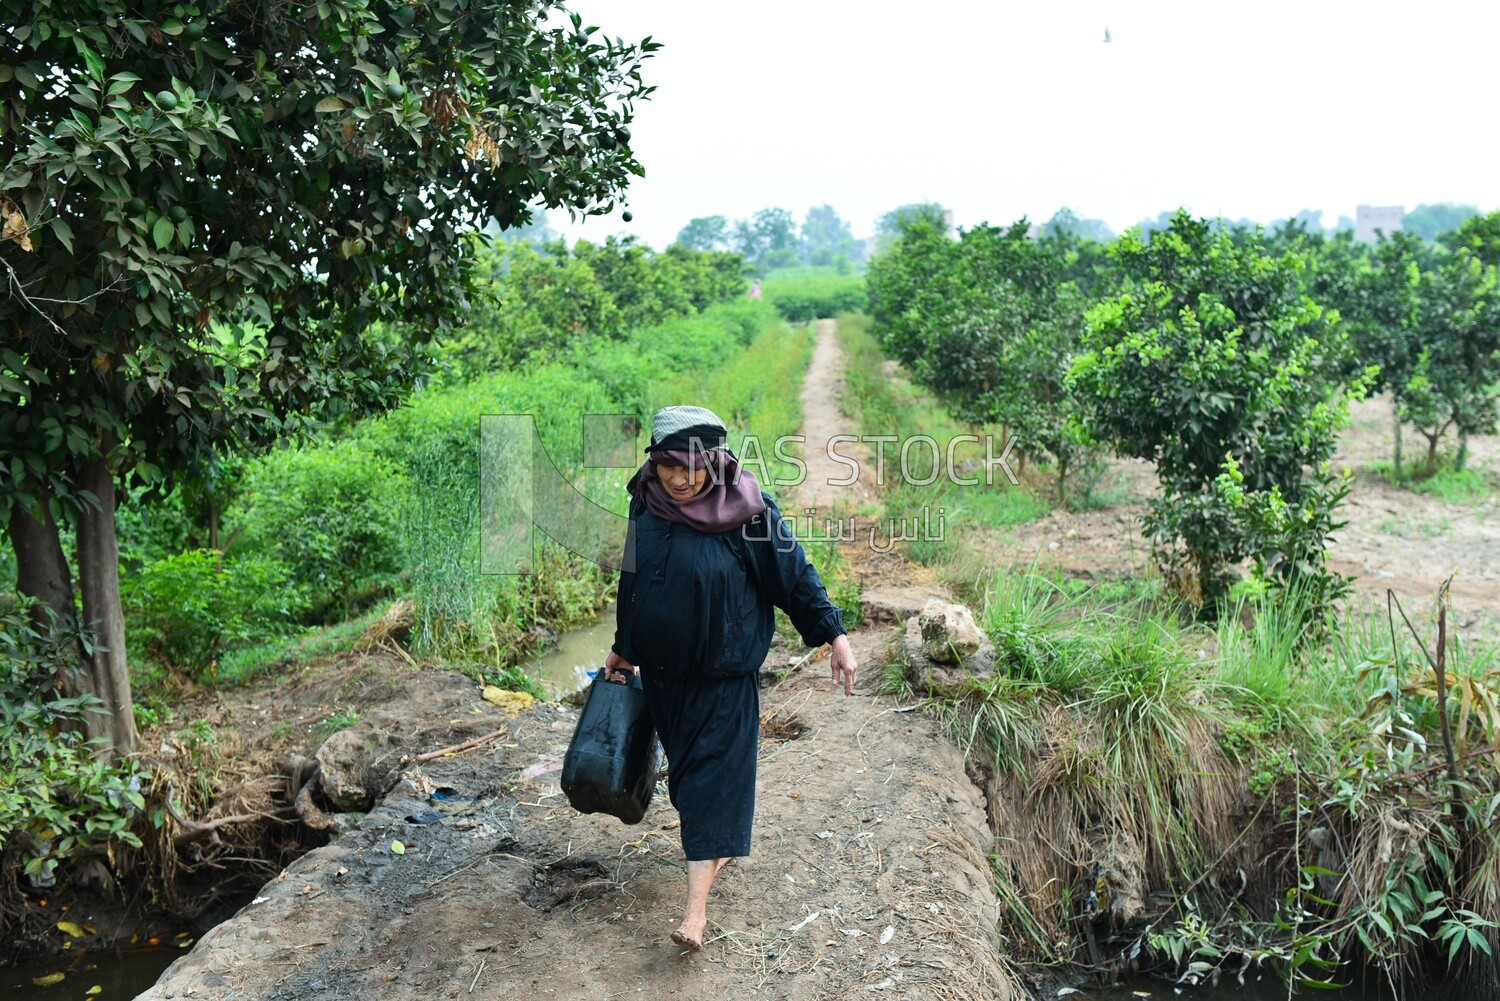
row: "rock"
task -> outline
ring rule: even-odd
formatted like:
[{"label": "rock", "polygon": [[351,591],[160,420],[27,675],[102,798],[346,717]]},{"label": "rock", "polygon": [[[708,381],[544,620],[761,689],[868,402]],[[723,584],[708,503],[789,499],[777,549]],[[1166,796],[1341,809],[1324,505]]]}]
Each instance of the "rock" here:
[{"label": "rock", "polygon": [[1145,907],[1146,865],[1144,853],[1136,838],[1125,828],[1092,831],[1089,841],[1090,851],[1094,858],[1093,875],[1093,905],[1090,910],[1096,913],[1107,913],[1118,928],[1128,925],[1139,917]]},{"label": "rock", "polygon": [[316,753],[319,789],[337,812],[363,812],[370,808],[378,791],[378,783],[372,782],[369,755],[365,747],[366,734],[359,728],[336,732],[325,740]]},{"label": "rock", "polygon": [[968,607],[933,597],[926,603],[918,617],[924,652],[928,659],[938,664],[957,665],[980,649],[985,639],[975,623]]},{"label": "rock", "polygon": [[903,623],[909,618],[920,613],[929,600],[945,597],[941,592],[928,587],[905,587],[875,586],[862,591],[860,595],[861,611],[866,622],[882,622]]},{"label": "rock", "polygon": [[923,615],[913,615],[907,620],[903,646],[906,662],[905,675],[908,682],[917,693],[937,697],[954,697],[964,694],[970,679],[986,677],[993,673],[996,662],[996,653],[993,643],[973,626],[972,617],[964,606],[953,606],[963,612],[978,638],[978,646],[958,664],[934,661],[926,653],[927,644],[922,627]]}]

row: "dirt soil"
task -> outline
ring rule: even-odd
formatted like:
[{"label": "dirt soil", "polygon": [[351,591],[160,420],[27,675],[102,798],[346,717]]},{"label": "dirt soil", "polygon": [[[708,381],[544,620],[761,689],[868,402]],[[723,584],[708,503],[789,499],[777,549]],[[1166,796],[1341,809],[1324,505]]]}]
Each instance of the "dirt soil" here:
[{"label": "dirt soil", "polygon": [[[810,507],[823,514],[852,515],[862,505],[875,502],[877,495],[867,449],[858,441],[832,440],[840,436],[857,437],[854,424],[841,408],[844,385],[844,362],[835,320],[817,320],[814,351],[801,389],[800,398],[804,421],[800,434],[805,438],[800,451],[807,467],[803,481],[789,492],[786,514],[794,509],[800,514]],[[830,455],[830,451],[858,464],[857,479],[853,484],[843,484],[856,472],[847,464]]]},{"label": "dirt soil", "polygon": [[[540,703],[512,717],[482,700],[474,682],[449,672],[411,669],[390,656],[363,664],[361,716],[350,735],[390,769],[394,785],[373,810],[334,843],[306,854],[265,886],[251,904],[209,932],[141,998],[375,999],[405,1001],[433,998],[832,998],[1001,999],[1025,996],[993,941],[997,907],[986,857],[993,845],[983,796],[967,776],[962,755],[931,717],[875,694],[880,669],[892,655],[902,618],[938,589],[892,555],[860,560],[868,623],[850,637],[863,670],[853,698],[834,693],[823,653],[762,693],[762,738],[753,855],[730,864],[713,888],[707,949],[691,955],[669,942],[685,897],[685,873],[673,812],[663,787],[638,827],[571,810],[557,783],[578,710],[561,703]],[[831,323],[818,325],[818,345],[804,394],[809,458],[843,424],[836,407],[843,372]],[[269,732],[305,726],[352,691],[262,693],[229,710]],[[795,501],[823,512],[860,502],[809,487]],[[502,734],[478,747],[423,762],[416,755],[504,728]],[[790,653],[779,647],[767,665],[786,666]],[[810,469],[809,485],[827,479]]]},{"label": "dirt soil", "polygon": [[[1355,579],[1356,594],[1366,605],[1383,607],[1387,587],[1410,609],[1429,610],[1438,587],[1449,574],[1455,574],[1451,591],[1455,620],[1461,633],[1493,635],[1500,624],[1500,494],[1456,503],[1393,486],[1372,470],[1377,462],[1389,461],[1392,449],[1390,400],[1379,398],[1354,404],[1350,424],[1343,433],[1336,464],[1353,470],[1355,482],[1339,513],[1348,524],[1336,533],[1330,547],[1330,567]],[[1139,461],[1114,461],[1100,482],[1100,494],[1112,503],[1103,508],[1079,512],[1058,511],[1035,522],[980,533],[979,543],[991,560],[1008,565],[1038,564],[1086,578],[1139,577],[1155,571],[1140,523],[1157,488],[1151,466]],[[1500,481],[1500,436],[1471,439],[1469,467]],[[1408,437],[1404,447],[1408,459],[1420,456],[1420,439]]]}]

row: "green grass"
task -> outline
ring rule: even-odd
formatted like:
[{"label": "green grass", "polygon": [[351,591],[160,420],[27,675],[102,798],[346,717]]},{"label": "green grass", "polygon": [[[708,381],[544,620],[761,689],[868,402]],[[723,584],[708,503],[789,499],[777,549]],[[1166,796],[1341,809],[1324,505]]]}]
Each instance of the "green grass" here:
[{"label": "green grass", "polygon": [[263,643],[228,651],[220,659],[214,679],[216,684],[231,686],[242,685],[258,678],[287,672],[321,658],[347,649],[372,625],[381,618],[386,608],[383,604],[353,619],[312,629],[300,635],[279,638]]},{"label": "green grass", "polygon": [[1417,482],[1412,487],[1417,493],[1437,498],[1451,504],[1471,504],[1494,498],[1497,488],[1492,478],[1483,472],[1473,469],[1458,470],[1443,469],[1432,476]]},{"label": "green grass", "polygon": [[866,286],[863,276],[854,274],[842,275],[835,273],[813,273],[794,276],[780,274],[762,281],[764,300],[774,305],[784,318],[793,322],[803,322],[823,318],[832,318],[841,314],[864,309],[866,302]]},{"label": "green grass", "polygon": [[1399,477],[1395,473],[1393,465],[1390,461],[1377,461],[1368,467],[1369,473],[1393,485],[1455,505],[1474,505],[1493,499],[1500,488],[1493,476],[1482,470],[1471,468],[1457,470],[1442,463],[1436,471],[1428,471],[1419,466],[1408,464],[1404,466]]}]

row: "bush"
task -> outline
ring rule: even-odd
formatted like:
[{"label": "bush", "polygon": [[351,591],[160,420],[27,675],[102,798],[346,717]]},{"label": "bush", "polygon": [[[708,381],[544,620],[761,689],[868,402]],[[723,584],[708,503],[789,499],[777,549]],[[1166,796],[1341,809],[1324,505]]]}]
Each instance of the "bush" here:
[{"label": "bush", "polygon": [[769,279],[761,286],[765,299],[775,307],[783,318],[791,322],[802,322],[823,318],[833,318],[843,313],[864,311],[867,304],[864,279],[859,275],[832,275],[776,279]]},{"label": "bush", "polygon": [[1228,591],[1229,565],[1249,556],[1267,582],[1337,598],[1348,585],[1325,565],[1325,538],[1338,526],[1332,515],[1346,487],[1331,471],[1337,433],[1347,417],[1346,397],[1363,392],[1361,380],[1347,377],[1348,340],[1336,319],[1303,295],[1297,280],[1300,263],[1294,256],[1270,257],[1257,245],[1239,246],[1208,223],[1178,212],[1168,230],[1157,231],[1148,242],[1132,230],[1111,251],[1130,277],[1124,292],[1090,309],[1082,346],[1068,378],[1068,389],[1086,402],[1088,432],[1123,455],[1154,461],[1162,493],[1145,522],[1156,552],[1192,603],[1211,612]]},{"label": "bush", "polygon": [[129,625],[128,643],[132,657],[143,655],[166,667],[202,674],[213,668],[221,654],[232,647],[286,633],[306,611],[307,597],[289,582],[290,574],[285,566],[272,558],[252,556],[226,560],[220,552],[196,549],[147,564],[128,579],[122,596]]},{"label": "bush", "polygon": [[492,298],[479,303],[468,325],[444,341],[439,351],[445,380],[460,381],[508,369],[529,360],[544,362],[554,359],[575,341],[613,332],[622,322],[620,311],[589,265],[566,254],[545,257],[527,244],[513,244],[502,250],[487,250],[476,257],[476,266],[486,271]]},{"label": "bush", "polygon": [[264,456],[247,468],[242,498],[232,520],[239,537],[230,547],[237,553],[268,557],[293,570],[292,585],[307,595],[312,619],[320,622],[343,617],[389,591],[399,564],[399,510],[409,492],[410,483],[401,469],[354,441],[276,452]]},{"label": "bush", "polygon": [[82,717],[97,700],[90,697],[60,698],[55,689],[57,671],[69,669],[75,636],[58,635],[50,641],[41,637],[31,624],[31,602],[25,601],[0,605],[0,752],[6,765],[0,769],[0,906],[15,889],[17,869],[30,877],[35,886],[51,886],[58,861],[116,840],[139,848],[141,842],[130,828],[138,812],[146,807],[137,763],[127,758],[112,764],[96,759],[84,737]]}]

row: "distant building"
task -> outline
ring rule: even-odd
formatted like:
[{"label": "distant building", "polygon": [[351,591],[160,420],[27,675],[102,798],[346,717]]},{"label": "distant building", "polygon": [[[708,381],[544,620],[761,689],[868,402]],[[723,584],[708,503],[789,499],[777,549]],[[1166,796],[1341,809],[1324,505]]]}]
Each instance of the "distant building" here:
[{"label": "distant building", "polygon": [[1379,206],[1359,205],[1356,209],[1355,224],[1354,228],[1356,242],[1375,242],[1381,233],[1388,235],[1401,231],[1404,214],[1403,206]]}]

